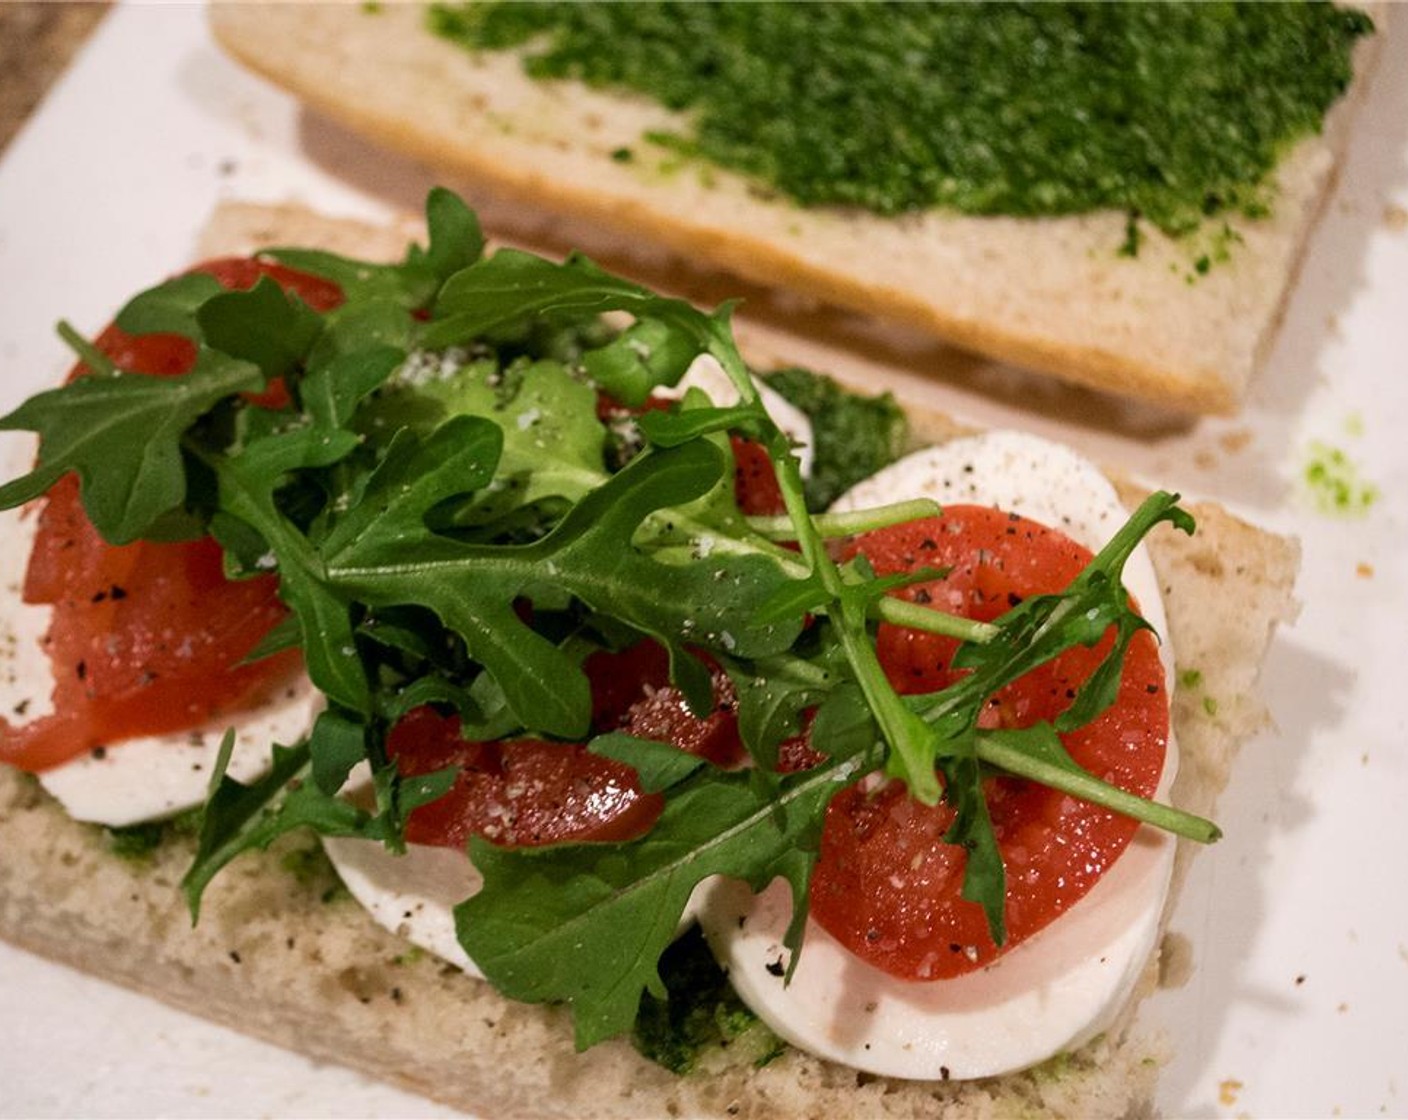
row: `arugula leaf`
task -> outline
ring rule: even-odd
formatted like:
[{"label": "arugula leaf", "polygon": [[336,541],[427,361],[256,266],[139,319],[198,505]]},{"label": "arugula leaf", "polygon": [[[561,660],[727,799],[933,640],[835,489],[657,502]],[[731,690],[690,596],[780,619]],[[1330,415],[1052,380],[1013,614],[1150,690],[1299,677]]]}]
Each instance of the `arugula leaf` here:
[{"label": "arugula leaf", "polygon": [[252,289],[222,292],[207,299],[194,313],[202,335],[209,346],[228,355],[257,365],[269,379],[281,377],[295,370],[323,328],[321,316],[296,297],[286,294],[276,281],[262,275]]},{"label": "arugula leaf", "polygon": [[119,312],[115,320],[118,327],[129,334],[166,333],[179,334],[198,342],[202,337],[196,314],[206,301],[226,291],[216,278],[206,273],[195,272],[173,278],[141,293],[128,302]]},{"label": "arugula leaf", "polygon": [[0,421],[0,430],[28,430],[40,433],[41,443],[37,465],[31,472],[0,487],[0,508],[12,508],[42,495],[63,475],[73,471],[79,476],[85,511],[104,538],[117,545],[134,541],[164,515],[182,507],[186,496],[186,474],[180,448],[185,431],[226,397],[238,392],[263,389],[264,377],[256,366],[202,347],[193,371],[184,378],[167,378],[128,373],[110,377],[85,377],[29,399]]},{"label": "arugula leaf", "polygon": [[[572,1008],[578,1050],[631,1029],[644,992],[664,999],[665,991],[656,963],[674,936],[692,890],[709,875],[725,874],[746,880],[758,891],[779,875],[792,883],[795,921],[806,912],[806,894],[816,856],[822,812],[840,784],[862,773],[863,758],[844,758],[779,782],[774,796],[747,774],[701,770],[692,762],[689,775],[669,789],[663,814],[653,831],[634,843],[562,846],[545,849],[501,849],[474,837],[470,856],[485,878],[482,891],[456,909],[457,936],[487,977],[506,997],[531,1002],[566,1002]],[[612,745],[612,756],[658,774],[658,743],[634,752],[620,736]]]},{"label": "arugula leaf", "polygon": [[290,748],[273,745],[271,770],[262,778],[248,786],[228,777],[227,771],[235,737],[233,731],[226,734],[212,777],[212,793],[207,802],[194,861],[180,883],[194,922],[198,920],[202,895],[215,875],[232,860],[246,851],[267,849],[278,837],[301,827],[312,827],[324,835],[353,836],[367,833],[370,817],[350,803],[323,793],[308,777],[311,769],[308,744]]},{"label": "arugula leaf", "polygon": [[586,352],[581,356],[581,366],[592,381],[621,404],[634,408],[642,405],[656,387],[676,385],[698,353],[697,343],[661,322],[643,319],[633,324],[606,345]]},{"label": "arugula leaf", "polygon": [[426,209],[429,243],[423,260],[435,276],[443,282],[457,272],[477,262],[482,256],[485,240],[477,215],[453,192],[438,186],[431,189],[427,198]]},{"label": "arugula leaf", "polygon": [[326,541],[328,580],[346,595],[378,608],[414,602],[428,607],[466,641],[470,654],[493,676],[521,725],[571,739],[585,733],[590,718],[590,695],[583,672],[561,651],[520,620],[513,610],[514,599],[545,576],[588,605],[670,645],[682,634],[695,644],[745,656],[778,652],[791,643],[796,628],[755,624],[753,610],[785,577],[776,564],[761,555],[666,565],[629,545],[641,521],[654,512],[687,502],[716,485],[723,471],[720,453],[704,442],[643,456],[579,501],[546,538],[528,545],[466,544],[438,535],[424,523],[429,498],[445,495],[435,482],[442,475],[457,475],[461,488],[482,484],[485,474],[465,475],[485,439],[499,439],[499,428],[487,421],[463,416],[442,426],[418,455],[401,460],[375,493],[396,489],[395,503],[369,495]]}]

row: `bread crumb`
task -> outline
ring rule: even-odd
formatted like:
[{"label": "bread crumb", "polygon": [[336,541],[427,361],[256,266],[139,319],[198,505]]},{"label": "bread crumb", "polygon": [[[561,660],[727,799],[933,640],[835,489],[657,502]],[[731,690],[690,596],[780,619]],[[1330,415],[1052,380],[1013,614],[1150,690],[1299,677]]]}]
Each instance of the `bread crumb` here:
[{"label": "bread crumb", "polygon": [[1217,467],[1218,461],[1215,455],[1211,452],[1205,449],[1200,449],[1194,453],[1194,460],[1195,464],[1199,469],[1208,470],[1212,470]]},{"label": "bread crumb", "polygon": [[1235,454],[1244,450],[1253,441],[1253,434],[1250,429],[1245,428],[1225,433],[1219,437],[1219,442],[1224,451],[1230,454]]},{"label": "bread crumb", "polygon": [[1356,574],[1359,578],[1366,579],[1372,579],[1375,574],[1374,566],[1370,563],[1362,561],[1356,565]]},{"label": "bread crumb", "polygon": [[1230,1107],[1237,1103],[1239,1093],[1244,1087],[1244,1083],[1237,1079],[1229,1078],[1220,1082],[1219,1089],[1219,1100],[1222,1105]]},{"label": "bread crumb", "polygon": [[1336,1009],[1338,1014],[1345,1014],[1349,1010],[1349,1006],[1347,1002],[1341,1002]]},{"label": "bread crumb", "polygon": [[1168,932],[1163,939],[1160,946],[1158,985],[1163,989],[1177,989],[1183,987],[1191,977],[1194,965],[1192,943],[1186,936],[1175,932]]},{"label": "bread crumb", "polygon": [[1408,228],[1408,209],[1395,204],[1390,204],[1385,207],[1383,215],[1385,226],[1396,233]]}]

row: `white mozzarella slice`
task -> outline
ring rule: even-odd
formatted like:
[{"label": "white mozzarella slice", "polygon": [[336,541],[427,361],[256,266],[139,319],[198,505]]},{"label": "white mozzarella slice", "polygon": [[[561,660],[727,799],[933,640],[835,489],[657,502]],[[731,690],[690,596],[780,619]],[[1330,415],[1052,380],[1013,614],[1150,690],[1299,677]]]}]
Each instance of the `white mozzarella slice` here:
[{"label": "white mozzarella slice", "polygon": [[323,847],[348,890],[378,924],[441,959],[480,979],[483,975],[457,941],[453,908],[479,891],[483,880],[465,853],[455,849],[409,844],[404,855],[391,854],[380,842],[353,838],[323,837]]},{"label": "white mozzarella slice", "polygon": [[306,737],[323,704],[323,697],[301,674],[258,707],[214,719],[188,732],[131,739],[80,757],[39,774],[40,781],[74,819],[118,827],[167,817],[204,803],[223,737],[229,728],[237,735],[226,774],[247,784],[266,774],[271,763],[271,744],[292,745]]},{"label": "white mozzarella slice", "polygon": [[789,955],[781,944],[791,917],[790,887],[779,879],[757,897],[736,880],[720,880],[709,897],[699,920],[740,997],[779,1035],[804,1050],[867,1072],[911,1079],[963,1079],[998,1075],[1027,1067],[1078,1046],[1109,1026],[1129,995],[1155,945],[1174,844],[1168,834],[1141,828],[1133,843],[1088,895],[1057,921],[980,972],[932,983],[898,980],[861,961],[814,922],[808,922],[801,959],[790,984],[783,985]]},{"label": "white mozzarella slice", "polygon": [[[814,459],[813,432],[810,420],[806,414],[762,381],[758,381],[759,394],[765,409],[776,424],[793,442],[801,473],[804,478],[810,477]],[[676,387],[656,389],[656,394],[681,399],[689,388],[697,388],[706,393],[717,407],[730,407],[738,403],[739,395],[737,388],[713,355],[704,354],[695,359]]]},{"label": "white mozzarella slice", "polygon": [[[300,676],[278,689],[267,701],[248,710],[212,720],[187,732],[128,740],[79,757],[39,774],[42,785],[78,820],[118,827],[167,817],[204,802],[222,738],[229,727],[237,732],[228,773],[246,783],[265,773],[270,765],[270,743],[292,744],[305,737],[322,703],[321,695]],[[20,591],[34,536],[37,518],[21,510],[0,513],[0,695],[0,712],[20,723],[52,712],[52,669],[42,651],[51,608],[22,602]]]},{"label": "white mozzarella slice", "polygon": [[[1142,825],[1128,848],[1088,894],[1058,920],[981,971],[929,984],[893,978],[855,957],[814,921],[807,922],[804,949],[791,983],[783,985],[789,955],[781,944],[791,916],[790,890],[779,880],[757,897],[735,880],[720,880],[705,900],[700,919],[711,946],[743,1000],[777,1033],[801,1048],[870,1073],[916,1079],[977,1078],[1025,1068],[1087,1041],[1109,1026],[1127,1000],[1155,946],[1173,862],[1176,841],[1165,832]],[[1065,448],[1016,433],[997,433],[918,452],[859,484],[836,504],[837,509],[856,509],[915,497],[999,506],[1059,528],[1091,549],[1098,549],[1126,519],[1112,486],[1095,468]],[[1126,568],[1126,581],[1152,624],[1163,633],[1164,614],[1152,565],[1141,547]],[[1177,748],[1171,737],[1157,794],[1166,796],[1176,770]]]}]

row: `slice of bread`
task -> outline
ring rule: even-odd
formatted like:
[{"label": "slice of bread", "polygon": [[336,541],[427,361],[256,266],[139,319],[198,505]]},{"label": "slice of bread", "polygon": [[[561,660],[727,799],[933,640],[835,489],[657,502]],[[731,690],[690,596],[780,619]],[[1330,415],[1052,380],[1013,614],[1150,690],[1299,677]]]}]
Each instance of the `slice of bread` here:
[{"label": "slice of bread", "polygon": [[[207,892],[201,923],[192,930],[177,885],[193,853],[181,839],[167,840],[147,863],[114,857],[101,829],[75,823],[30,778],[0,769],[0,938],[316,1058],[347,1065],[484,1117],[814,1117],[818,1115],[962,1118],[1023,1115],[1118,1117],[1147,1111],[1157,1074],[1160,1050],[1127,1029],[1135,1007],[1127,1008],[1120,1026],[1075,1053],[1019,1074],[976,1082],[906,1082],[871,1076],[791,1050],[759,1069],[750,1055],[721,1048],[705,1056],[698,1071],[682,1078],[652,1064],[621,1039],[577,1055],[564,1009],[508,1003],[486,985],[417,953],[375,925],[352,901],[324,901],[331,880],[290,875],[285,849],[233,863]],[[1161,530],[1150,541],[1180,665],[1198,668],[1204,684],[1174,696],[1174,721],[1184,758],[1173,798],[1194,812],[1209,813],[1240,743],[1266,723],[1254,686],[1270,634],[1293,614],[1292,588],[1299,554],[1294,543],[1253,528],[1214,506],[1197,505],[1197,537]],[[232,206],[220,211],[201,247],[202,254],[241,252],[269,243],[315,245],[370,257],[396,255],[413,226],[382,230],[321,219],[291,208]],[[942,416],[914,416],[918,440],[949,439],[963,430]],[[1157,960],[1148,962],[1140,995],[1155,986]],[[1139,488],[1122,483],[1125,499],[1137,501]],[[1202,700],[1216,697],[1215,716]]]},{"label": "slice of bread", "polygon": [[1151,232],[1135,260],[1120,256],[1126,217],[1112,211],[1055,219],[976,217],[930,212],[889,219],[838,208],[803,209],[763,194],[737,175],[710,168],[663,169],[648,158],[622,164],[610,156],[651,130],[678,127],[678,119],[640,98],[610,95],[575,82],[534,84],[510,53],[475,57],[427,32],[419,5],[386,5],[371,13],[356,5],[237,3],[211,8],[215,37],[238,59],[357,133],[465,180],[477,205],[485,189],[569,217],[584,231],[598,225],[636,243],[653,243],[769,287],[793,290],[884,319],[917,327],[971,350],[1096,387],[1198,412],[1234,410],[1274,336],[1307,237],[1324,198],[1380,35],[1360,40],[1355,88],[1331,111],[1322,134],[1297,144],[1278,169],[1274,211],[1267,220],[1230,220],[1239,240],[1228,260],[1199,276],[1193,266],[1208,238],[1176,240]]}]

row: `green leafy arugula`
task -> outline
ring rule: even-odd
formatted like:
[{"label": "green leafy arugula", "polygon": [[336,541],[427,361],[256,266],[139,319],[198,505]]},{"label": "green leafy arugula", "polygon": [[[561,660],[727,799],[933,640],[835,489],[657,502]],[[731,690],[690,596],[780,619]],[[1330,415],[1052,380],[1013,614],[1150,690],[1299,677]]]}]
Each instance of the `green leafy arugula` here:
[{"label": "green leafy arugula", "polygon": [[[76,472],[86,512],[109,541],[126,542],[178,523],[215,536],[234,575],[276,570],[289,615],[253,656],[296,644],[328,707],[305,742],[273,748],[267,774],[246,786],[217,769],[195,860],[183,886],[193,915],[210,880],[231,860],[299,827],[402,846],[406,814],[448,790],[454,771],[403,778],[387,754],[387,733],[410,709],[428,702],[459,713],[467,736],[584,739],[591,726],[591,694],[581,663],[592,650],[650,636],[668,650],[672,680],[698,712],[713,702],[705,653],[733,680],[750,770],[728,773],[665,745],[614,735],[595,739],[593,750],[630,765],[665,804],[656,826],[635,842],[512,850],[471,842],[485,888],[458,910],[459,937],[493,984],[514,998],[569,1003],[583,1047],[629,1029],[644,996],[664,997],[658,963],[696,886],[710,875],[731,875],[759,888],[781,875],[793,891],[792,963],[798,962],[821,821],[837,785],[880,770],[927,804],[946,799],[956,811],[949,839],[968,851],[963,895],[984,907],[995,940],[1002,943],[1005,876],[982,789],[992,772],[1017,774],[1200,840],[1216,838],[1213,825],[1111,787],[1074,764],[1058,734],[1093,719],[1114,700],[1127,645],[1143,627],[1120,583],[1124,560],[1156,525],[1193,529],[1172,495],[1154,495],[1063,594],[1030,598],[991,625],[956,618],[886,593],[929,572],[878,580],[863,560],[837,564],[827,539],[934,512],[924,504],[815,517],[808,508],[900,452],[903,420],[891,401],[861,402],[795,370],[774,381],[816,421],[820,473],[805,484],[789,439],[770,419],[732,337],[729,306],[708,314],[610,275],[580,256],[559,264],[509,249],[486,255],[478,220],[452,193],[435,190],[426,202],[431,241],[388,266],[295,247],[270,251],[272,259],[339,283],[346,302],[321,314],[268,279],[233,293],[201,273],[176,278],[132,299],[118,317],[126,331],[183,334],[197,355],[189,376],[165,380],[122,371],[65,328],[91,374],[24,403],[0,424],[40,433],[36,468],[0,488],[0,506],[20,505]],[[1056,723],[997,733],[977,726],[990,695],[1073,645],[1092,645],[1114,631],[1108,656]],[[900,697],[875,656],[874,629],[880,619],[960,637],[964,678],[938,694]],[[636,407],[704,354],[717,360],[738,390],[738,403],[720,408],[694,390],[671,412],[647,411],[637,421],[644,446],[623,464],[612,460],[596,394]],[[730,434],[760,442],[774,463],[786,517],[745,519],[734,498]],[[808,731],[821,762],[803,773],[778,774],[783,745]],[[364,808],[337,795],[365,763],[375,800]],[[252,396],[280,378],[288,403]]]}]

